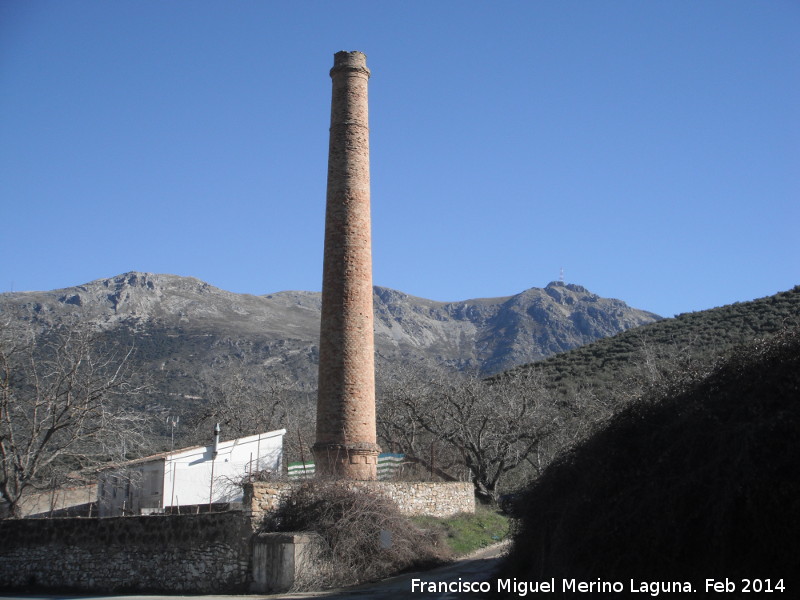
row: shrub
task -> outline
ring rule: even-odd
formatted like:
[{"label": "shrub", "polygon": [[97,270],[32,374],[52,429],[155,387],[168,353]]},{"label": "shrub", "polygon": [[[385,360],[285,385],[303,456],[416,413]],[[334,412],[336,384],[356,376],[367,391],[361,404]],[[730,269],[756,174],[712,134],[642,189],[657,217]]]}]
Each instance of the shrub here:
[{"label": "shrub", "polygon": [[449,550],[438,532],[426,531],[414,525],[411,520],[400,512],[396,504],[388,498],[363,487],[342,481],[310,481],[302,484],[295,489],[265,527],[270,530],[316,532],[323,542],[318,558],[321,565],[314,581],[304,580],[301,586],[306,589],[342,586],[380,579],[411,568],[421,568],[444,562],[449,556]]},{"label": "shrub", "polygon": [[705,578],[735,578],[741,591],[740,578],[783,579],[787,590],[795,588],[800,539],[800,338],[796,329],[736,350],[731,358],[702,380],[680,387],[678,394],[636,403],[612,419],[606,428],[550,466],[521,501],[521,525],[502,575],[521,579],[568,578],[626,582],[631,578],[649,581],[690,581],[703,593]]}]

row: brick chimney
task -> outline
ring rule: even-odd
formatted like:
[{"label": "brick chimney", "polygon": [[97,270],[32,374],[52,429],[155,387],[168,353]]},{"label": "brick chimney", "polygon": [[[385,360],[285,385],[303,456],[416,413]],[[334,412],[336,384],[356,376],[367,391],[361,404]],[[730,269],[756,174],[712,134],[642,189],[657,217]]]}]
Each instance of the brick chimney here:
[{"label": "brick chimney", "polygon": [[364,480],[377,479],[377,459],[380,449],[376,442],[373,307],[371,245],[368,98],[367,90],[370,74],[364,53],[340,51],[334,55],[334,65],[330,72],[332,80],[332,96],[326,210],[316,436],[314,451],[317,476]]}]

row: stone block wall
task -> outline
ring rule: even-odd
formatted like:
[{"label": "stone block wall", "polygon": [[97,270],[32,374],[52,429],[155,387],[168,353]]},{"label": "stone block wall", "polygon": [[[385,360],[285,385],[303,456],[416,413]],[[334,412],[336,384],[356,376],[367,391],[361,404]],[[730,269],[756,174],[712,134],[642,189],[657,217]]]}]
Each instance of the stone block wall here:
[{"label": "stone block wall", "polygon": [[[296,534],[253,535],[266,515],[276,510],[300,482],[250,483],[245,488],[243,511],[181,515],[156,515],[132,517],[0,520],[0,591],[50,590],[59,592],[126,593],[238,594],[252,592],[278,591],[293,581],[300,563],[304,573],[310,570],[309,540]],[[425,514],[443,517],[475,510],[473,486],[469,483],[350,481],[348,485],[384,494],[396,502],[403,513],[411,515]]]},{"label": "stone block wall", "polygon": [[248,515],[254,528],[258,528],[265,516],[277,510],[289,497],[294,489],[303,484],[295,482],[259,482],[245,484],[242,503],[244,512]]},{"label": "stone block wall", "polygon": [[[470,482],[394,482],[372,481],[352,481],[347,483],[356,488],[367,489],[384,495],[393,500],[405,515],[429,515],[439,517],[448,517],[461,513],[473,513],[475,509],[474,488]],[[267,514],[274,511],[290,496],[292,489],[303,484],[299,482],[276,482],[272,483],[254,483],[245,485],[243,505],[245,512],[250,516],[256,528]]]},{"label": "stone block wall", "polygon": [[475,513],[475,506],[474,485],[469,482],[370,482],[370,487],[388,496],[396,502],[402,512],[409,515],[427,515],[446,518],[461,513]]},{"label": "stone block wall", "polygon": [[96,593],[142,592],[159,593],[240,593],[248,591],[251,578],[251,532],[249,520],[240,512],[191,515],[127,517],[95,519],[4,520],[0,525],[0,590],[42,589],[85,591]]}]

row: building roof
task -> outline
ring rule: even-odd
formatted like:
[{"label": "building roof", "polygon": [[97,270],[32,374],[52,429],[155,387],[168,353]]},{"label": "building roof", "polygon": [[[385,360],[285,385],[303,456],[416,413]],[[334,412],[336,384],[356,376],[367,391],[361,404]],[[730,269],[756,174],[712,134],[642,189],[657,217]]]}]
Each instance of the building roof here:
[{"label": "building roof", "polygon": [[[175,456],[202,451],[213,447],[209,445],[207,446],[195,446],[163,452],[140,458],[108,465],[97,469],[98,472],[112,470],[129,467],[152,462],[164,461]],[[286,435],[286,429],[279,429],[224,441],[220,441],[220,445],[232,444],[233,446],[261,439],[266,439]]]}]

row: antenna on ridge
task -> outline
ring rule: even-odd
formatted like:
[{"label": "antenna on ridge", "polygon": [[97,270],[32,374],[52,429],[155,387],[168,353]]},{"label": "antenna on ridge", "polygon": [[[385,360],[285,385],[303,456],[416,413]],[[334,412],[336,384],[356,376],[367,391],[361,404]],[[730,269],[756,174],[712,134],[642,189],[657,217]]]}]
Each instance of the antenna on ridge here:
[{"label": "antenna on ridge", "polygon": [[559,282],[563,284],[565,283],[564,273],[564,269],[562,266],[560,269],[560,273]]}]

